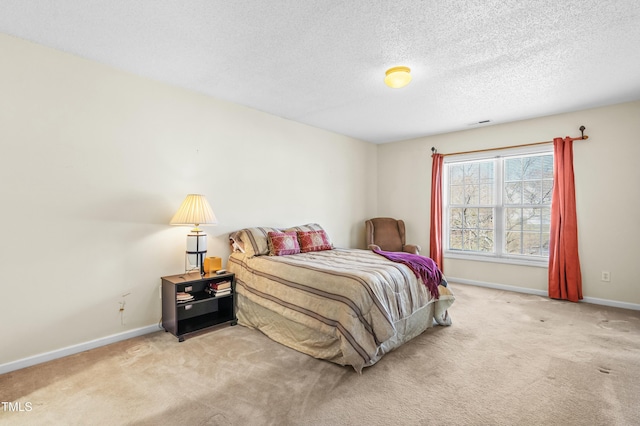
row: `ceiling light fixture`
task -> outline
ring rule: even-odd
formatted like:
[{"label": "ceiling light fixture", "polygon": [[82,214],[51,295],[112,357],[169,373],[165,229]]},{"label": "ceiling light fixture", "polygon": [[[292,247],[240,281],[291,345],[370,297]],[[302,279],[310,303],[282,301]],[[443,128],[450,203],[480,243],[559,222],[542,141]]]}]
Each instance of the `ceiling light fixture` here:
[{"label": "ceiling light fixture", "polygon": [[410,68],[403,66],[398,66],[390,68],[386,71],[386,75],[384,80],[386,85],[392,88],[401,88],[409,84],[411,80]]}]

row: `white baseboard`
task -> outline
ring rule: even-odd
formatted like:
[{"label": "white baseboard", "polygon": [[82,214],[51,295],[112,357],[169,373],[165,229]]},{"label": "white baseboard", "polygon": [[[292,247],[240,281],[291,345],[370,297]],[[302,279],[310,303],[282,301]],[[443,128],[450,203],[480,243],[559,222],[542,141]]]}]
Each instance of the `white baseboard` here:
[{"label": "white baseboard", "polygon": [[0,374],[6,373],[31,366],[74,354],[128,339],[155,332],[161,330],[158,324],[147,326],[112,335],[67,347],[3,364],[0,364]]},{"label": "white baseboard", "polygon": [[632,303],[616,301],[607,299],[596,298],[590,297],[583,297],[582,302],[596,304],[625,309],[636,310],[640,310],[640,304],[636,304]]},{"label": "white baseboard", "polygon": [[532,294],[540,296],[547,297],[548,295],[547,291],[540,290],[527,288],[494,283],[458,278],[447,276],[446,278],[448,282],[454,283],[458,283],[501,290],[521,293]]},{"label": "white baseboard", "polygon": [[[447,281],[454,283],[458,283],[495,289],[536,295],[546,297],[548,297],[548,291],[520,287],[486,282],[453,277],[447,276]],[[631,303],[599,298],[585,297],[580,301],[582,302],[620,308],[634,310],[640,310],[640,304]]]}]

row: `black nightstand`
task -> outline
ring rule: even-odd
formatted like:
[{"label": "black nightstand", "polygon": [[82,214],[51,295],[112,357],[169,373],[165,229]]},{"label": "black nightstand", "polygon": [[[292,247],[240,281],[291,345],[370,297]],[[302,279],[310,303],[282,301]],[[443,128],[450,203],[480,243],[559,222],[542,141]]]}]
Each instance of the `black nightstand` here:
[{"label": "black nightstand", "polygon": [[[237,325],[236,310],[235,273],[228,273],[218,275],[211,273],[201,276],[199,272],[176,275],[162,277],[162,325],[166,332],[171,332],[181,342],[191,333],[198,332],[208,328],[224,324]],[[213,296],[206,291],[212,283],[221,283],[229,280],[231,284],[231,292],[222,296]],[[183,301],[178,301],[177,293],[188,293],[193,296],[193,300]]]}]

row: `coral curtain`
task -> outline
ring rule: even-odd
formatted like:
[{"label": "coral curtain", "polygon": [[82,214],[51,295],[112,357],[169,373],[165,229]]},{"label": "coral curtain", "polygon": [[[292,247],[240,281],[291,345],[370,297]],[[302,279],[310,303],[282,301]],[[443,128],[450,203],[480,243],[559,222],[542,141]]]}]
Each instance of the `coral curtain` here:
[{"label": "coral curtain", "polygon": [[582,283],[578,249],[577,219],[576,210],[573,162],[573,138],[554,138],[554,184],[552,196],[549,259],[549,275],[548,292],[550,298],[568,300],[577,303],[582,297]]},{"label": "coral curtain", "polygon": [[430,235],[430,258],[435,261],[440,270],[443,271],[442,233],[442,184],[443,162],[444,156],[441,154],[433,154],[431,192],[431,212]]}]

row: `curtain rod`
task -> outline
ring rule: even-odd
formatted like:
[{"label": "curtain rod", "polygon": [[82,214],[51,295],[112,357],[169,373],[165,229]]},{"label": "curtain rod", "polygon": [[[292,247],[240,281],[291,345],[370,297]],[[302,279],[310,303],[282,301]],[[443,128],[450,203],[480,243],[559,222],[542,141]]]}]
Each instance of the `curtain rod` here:
[{"label": "curtain rod", "polygon": [[[507,146],[503,147],[495,148],[491,148],[475,150],[460,152],[441,154],[444,157],[454,155],[458,155],[476,153],[491,151],[503,150],[507,149],[523,147],[554,143],[551,141],[543,141],[541,142],[537,142],[518,145]],[[584,135],[585,126],[581,126],[579,129],[583,136],[575,138],[569,138],[573,141],[578,140],[585,140],[589,138],[587,135]],[[432,155],[438,153],[435,147],[431,147]]]}]

